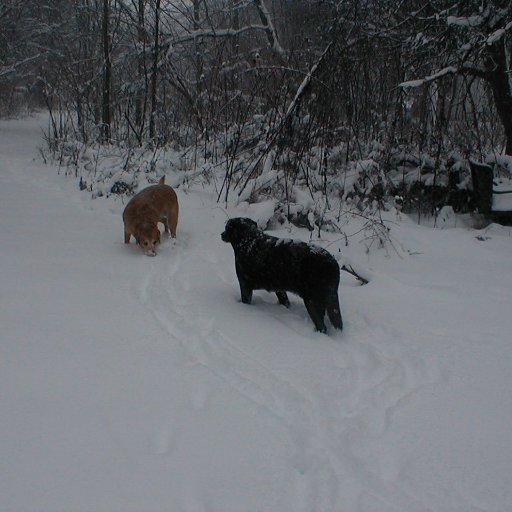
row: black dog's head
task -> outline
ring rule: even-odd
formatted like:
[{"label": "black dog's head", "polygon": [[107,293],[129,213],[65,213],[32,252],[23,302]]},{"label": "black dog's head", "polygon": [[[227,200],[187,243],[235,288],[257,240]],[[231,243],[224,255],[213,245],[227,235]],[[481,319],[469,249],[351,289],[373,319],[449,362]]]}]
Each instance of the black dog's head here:
[{"label": "black dog's head", "polygon": [[220,235],[223,241],[229,243],[236,244],[249,237],[254,236],[259,232],[259,230],[256,222],[248,218],[234,218],[227,221],[224,232]]}]

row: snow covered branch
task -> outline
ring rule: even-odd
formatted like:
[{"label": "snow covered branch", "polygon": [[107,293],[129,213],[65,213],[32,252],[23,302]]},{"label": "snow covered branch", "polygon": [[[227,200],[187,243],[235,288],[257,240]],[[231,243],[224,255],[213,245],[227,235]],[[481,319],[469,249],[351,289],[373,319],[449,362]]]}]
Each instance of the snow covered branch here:
[{"label": "snow covered branch", "polygon": [[217,29],[199,30],[191,31],[176,37],[167,37],[165,41],[169,44],[171,48],[176,45],[199,39],[210,38],[235,37],[252,30],[259,30],[266,31],[268,27],[261,25],[250,25],[236,29],[225,29],[215,30]]},{"label": "snow covered branch", "polygon": [[20,68],[41,58],[41,54],[37,54],[16,62],[11,65],[0,68],[0,77],[4,77],[12,74],[16,72]]},{"label": "snow covered branch", "polygon": [[475,15],[473,16],[464,17],[448,16],[447,19],[447,25],[451,26],[470,27],[478,27],[484,23],[484,17],[480,15]]},{"label": "snow covered branch", "polygon": [[459,67],[452,66],[448,66],[431,75],[420,79],[412,80],[400,83],[399,87],[406,89],[411,88],[416,88],[435,81],[445,76],[454,74],[476,76],[474,77],[485,78],[487,73],[484,69],[468,65],[464,65]]},{"label": "snow covered branch", "polygon": [[298,104],[301,97],[304,93],[306,89],[310,84],[316,72],[331,48],[333,43],[331,41],[325,49],[323,53],[318,60],[312,67],[300,85],[295,95],[288,108],[284,119],[286,120],[292,113]]},{"label": "snow covered branch", "polygon": [[490,45],[494,44],[502,39],[508,31],[512,29],[512,21],[510,21],[505,27],[497,30],[488,36],[487,41],[486,41],[488,45]]},{"label": "snow covered branch", "polygon": [[265,30],[271,47],[275,54],[283,60],[286,60],[286,53],[280,44],[278,38],[277,33],[271,19],[270,15],[266,6],[263,0],[253,0],[255,6],[258,11],[261,21],[265,27]]},{"label": "snow covered branch", "polygon": [[435,73],[424,78],[403,82],[399,84],[399,87],[406,89],[409,88],[415,88],[434,81],[447,75],[452,74],[458,74],[458,69],[453,66],[448,66]]},{"label": "snow covered branch", "polygon": [[255,161],[253,166],[240,190],[239,194],[241,194],[249,182],[260,163],[266,159],[278,136],[282,129],[286,124],[299,104],[302,97],[311,83],[320,66],[333,46],[332,40],[327,46],[322,54],[315,64],[311,68],[302,82],[299,86],[293,99],[290,103],[284,116],[276,128],[272,137],[261,154],[259,158]]},{"label": "snow covered branch", "polygon": [[[456,26],[466,28],[477,28],[482,26],[486,22],[485,17],[478,15],[473,15],[475,16],[463,17],[448,16],[446,21],[448,26]],[[502,39],[507,32],[512,29],[512,21],[510,21],[502,28],[500,28],[489,34],[486,40],[486,44],[490,45],[494,44]]]},{"label": "snow covered branch", "polygon": [[252,0],[258,12],[262,24],[253,24],[238,28],[217,29],[213,28],[198,30],[194,30],[178,36],[173,36],[167,35],[165,40],[169,47],[168,54],[174,46],[199,39],[214,38],[236,37],[250,31],[258,30],[266,33],[272,51],[282,60],[286,61],[286,53],[280,44],[278,39],[277,32],[274,26],[269,12],[263,0]]}]

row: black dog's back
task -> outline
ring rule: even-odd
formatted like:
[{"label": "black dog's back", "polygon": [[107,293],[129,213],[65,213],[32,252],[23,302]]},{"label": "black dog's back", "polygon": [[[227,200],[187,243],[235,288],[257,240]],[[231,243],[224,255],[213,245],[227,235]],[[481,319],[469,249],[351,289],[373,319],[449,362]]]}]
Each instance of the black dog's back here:
[{"label": "black dog's back", "polygon": [[271,285],[271,290],[280,289],[294,292],[300,295],[314,295],[319,289],[325,290],[334,284],[338,287],[339,279],[339,267],[335,259],[326,251],[317,246],[310,245],[300,241],[281,239],[272,236],[264,235],[250,241],[242,246],[238,252],[237,259],[252,276],[253,281],[261,281],[254,289],[265,289],[267,285]]},{"label": "black dog's back", "polygon": [[222,235],[223,240],[232,244],[235,254],[235,266],[240,286],[243,302],[251,303],[252,290],[263,289],[276,292],[279,302],[284,305],[289,306],[286,290],[295,293],[302,297],[317,330],[326,332],[324,318],[326,310],[332,325],[341,330],[343,326],[338,299],[339,265],[329,252],[320,247],[302,242],[278,238],[264,234],[251,219],[230,219],[226,225],[226,229]]}]

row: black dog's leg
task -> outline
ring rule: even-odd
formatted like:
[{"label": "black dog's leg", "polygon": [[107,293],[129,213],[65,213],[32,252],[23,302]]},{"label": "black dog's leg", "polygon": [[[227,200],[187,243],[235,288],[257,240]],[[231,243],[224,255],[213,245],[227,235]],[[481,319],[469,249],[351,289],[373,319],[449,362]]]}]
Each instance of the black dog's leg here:
[{"label": "black dog's leg", "polygon": [[241,294],[241,299],[244,304],[251,304],[253,291],[251,287],[250,287],[245,283],[241,281],[239,281],[240,288]]},{"label": "black dog's leg", "polygon": [[309,299],[304,298],[304,302],[307,310],[315,326],[316,330],[322,333],[326,333],[327,331],[324,321],[325,311],[325,304],[323,304],[317,300]]},{"label": "black dog's leg", "polygon": [[340,309],[338,296],[337,291],[333,291],[328,295],[327,302],[327,313],[330,320],[333,326],[337,329],[342,330],[343,328],[343,323],[341,314]]},{"label": "black dog's leg", "polygon": [[290,307],[290,304],[286,291],[279,290],[275,292],[279,302],[279,304],[283,305],[288,308]]}]

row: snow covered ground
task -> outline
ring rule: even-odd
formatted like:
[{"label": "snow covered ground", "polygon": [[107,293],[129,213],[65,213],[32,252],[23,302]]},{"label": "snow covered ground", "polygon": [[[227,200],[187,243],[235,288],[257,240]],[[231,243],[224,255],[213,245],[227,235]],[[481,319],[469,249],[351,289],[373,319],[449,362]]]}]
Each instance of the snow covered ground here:
[{"label": "snow covered ground", "polygon": [[[182,212],[176,242],[166,241],[155,259],[144,256],[135,245],[123,245],[122,200],[114,197],[93,200],[78,189],[76,181],[39,162],[37,147],[43,143],[37,117],[29,120],[0,122],[0,506],[1,512],[427,512],[511,511],[512,496],[512,230],[492,224],[485,232],[464,227],[434,229],[418,226],[406,218],[391,225],[397,251],[372,249],[367,255],[362,244],[352,243],[346,249],[334,234],[318,242],[340,258],[338,250],[372,277],[364,287],[343,272],[340,293],[345,331],[328,336],[316,333],[301,301],[294,297],[290,311],[278,305],[274,296],[256,291],[253,306],[240,304],[232,248],[219,239],[227,216],[214,200],[214,193],[198,185],[178,192]],[[277,236],[308,239],[307,231],[276,231]],[[244,214],[232,207],[230,215]]]}]

